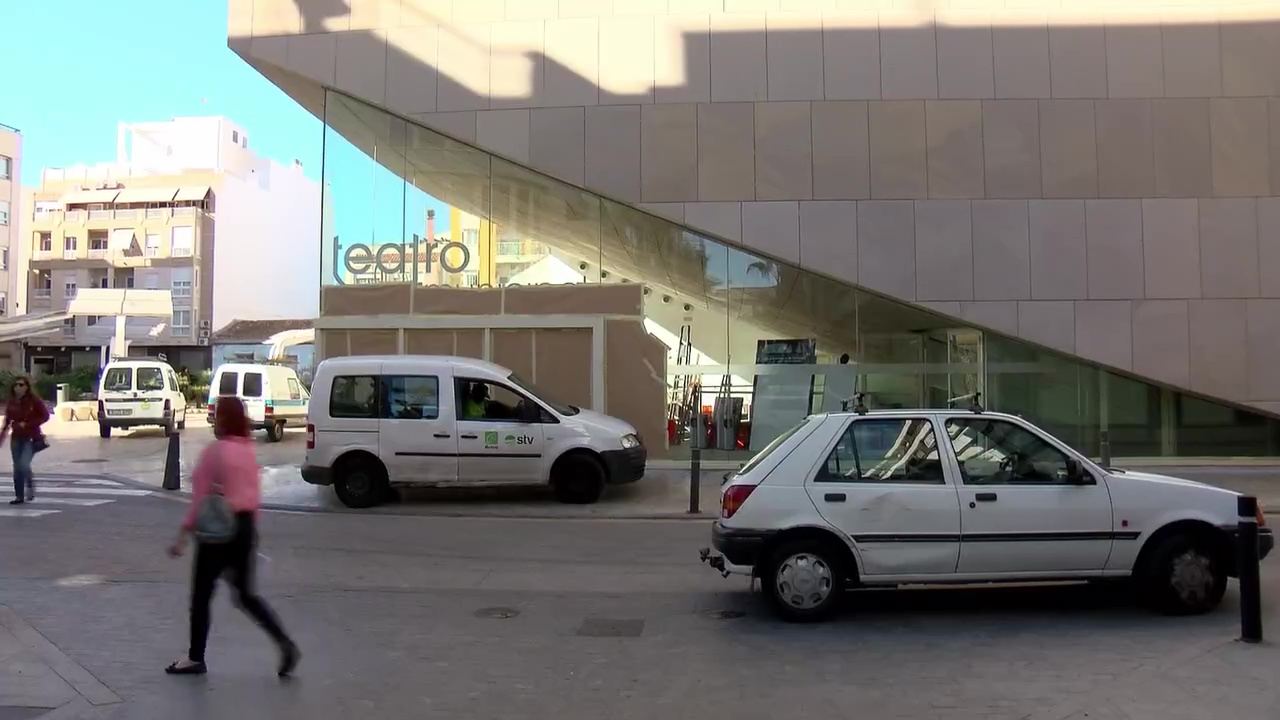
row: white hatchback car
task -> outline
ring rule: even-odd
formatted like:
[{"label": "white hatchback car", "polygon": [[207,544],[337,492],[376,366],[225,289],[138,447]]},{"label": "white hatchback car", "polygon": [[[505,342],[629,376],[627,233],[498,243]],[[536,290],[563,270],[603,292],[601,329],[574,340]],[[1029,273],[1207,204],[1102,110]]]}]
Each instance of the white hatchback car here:
[{"label": "white hatchback car", "polygon": [[[702,549],[701,558],[726,575],[739,572],[760,578],[764,593],[781,617],[798,621],[818,620],[830,615],[843,591],[856,586],[1129,578],[1156,608],[1175,614],[1203,613],[1217,606],[1236,570],[1237,493],[1182,479],[1101,467],[1021,418],[996,413],[946,410],[892,411],[811,415],[764,448],[724,483],[721,515],[711,530],[714,549]],[[1260,527],[1260,556],[1273,548],[1271,531]]]}]

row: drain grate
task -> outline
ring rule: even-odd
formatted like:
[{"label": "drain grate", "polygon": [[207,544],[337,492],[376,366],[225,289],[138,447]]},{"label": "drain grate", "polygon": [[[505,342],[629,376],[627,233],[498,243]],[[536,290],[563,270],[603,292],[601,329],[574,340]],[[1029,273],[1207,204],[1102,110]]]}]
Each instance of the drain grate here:
[{"label": "drain grate", "polygon": [[643,632],[645,620],[639,619],[585,618],[576,632],[577,635],[587,637],[621,637],[630,638],[639,637]]},{"label": "drain grate", "polygon": [[738,619],[746,616],[746,612],[735,610],[715,610],[707,614],[712,619],[721,620]]},{"label": "drain grate", "polygon": [[478,618],[487,619],[507,619],[515,617],[520,614],[518,610],[512,608],[502,607],[487,607],[475,611],[474,616]]}]

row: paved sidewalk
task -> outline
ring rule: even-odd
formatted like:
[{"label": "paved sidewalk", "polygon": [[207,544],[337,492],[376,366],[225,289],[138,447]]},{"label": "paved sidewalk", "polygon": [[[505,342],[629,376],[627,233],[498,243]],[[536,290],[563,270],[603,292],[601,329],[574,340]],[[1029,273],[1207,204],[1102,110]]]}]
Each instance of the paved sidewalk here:
[{"label": "paved sidewalk", "polygon": [[64,718],[92,717],[93,708],[121,703],[121,699],[88,671],[68,657],[10,608],[0,605],[0,720],[60,720]]}]

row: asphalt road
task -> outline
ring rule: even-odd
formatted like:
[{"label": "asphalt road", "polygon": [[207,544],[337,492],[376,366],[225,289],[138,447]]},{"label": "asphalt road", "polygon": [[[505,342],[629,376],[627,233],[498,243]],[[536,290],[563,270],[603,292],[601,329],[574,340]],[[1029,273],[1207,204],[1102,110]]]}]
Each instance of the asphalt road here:
[{"label": "asphalt road", "polygon": [[[1273,719],[1279,715],[1273,679],[1280,666],[1280,651],[1236,643],[1235,590],[1220,613],[1178,620],[1150,615],[1114,592],[1077,586],[860,593],[837,621],[819,626],[788,626],[772,619],[742,579],[724,580],[695,561],[709,528],[700,522],[472,519],[302,513],[264,514],[260,566],[263,590],[306,653],[296,681],[281,684],[271,675],[275,659],[268,644],[219,592],[209,653],[211,674],[204,678],[167,678],[160,669],[184,650],[188,563],[163,556],[183,505],[161,496],[122,496],[110,503],[35,517],[0,517],[0,600],[124,700],[75,717],[96,718],[531,718],[618,718],[836,716],[867,718],[1018,718],[1231,717]],[[1280,582],[1267,572],[1267,616],[1273,616]]]}]

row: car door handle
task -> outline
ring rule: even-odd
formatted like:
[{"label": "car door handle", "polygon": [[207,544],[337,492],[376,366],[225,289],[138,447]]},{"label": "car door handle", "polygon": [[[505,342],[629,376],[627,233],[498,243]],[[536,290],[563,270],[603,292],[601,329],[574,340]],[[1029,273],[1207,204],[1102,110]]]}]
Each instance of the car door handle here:
[{"label": "car door handle", "polygon": [[824,501],[831,502],[846,502],[846,493],[825,493],[824,496]]},{"label": "car door handle", "polygon": [[975,494],[975,500],[979,502],[993,502],[997,501],[997,494],[993,492],[981,492]]},{"label": "car door handle", "polygon": [[468,434],[462,434],[459,438],[466,439],[478,439],[478,435]]},{"label": "car door handle", "polygon": [[434,433],[433,436],[434,438],[445,439],[449,438],[452,436],[447,433]]}]

